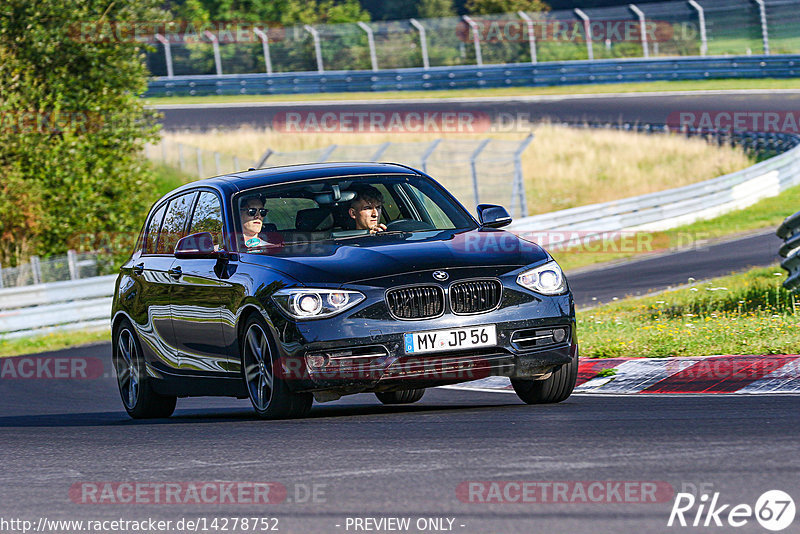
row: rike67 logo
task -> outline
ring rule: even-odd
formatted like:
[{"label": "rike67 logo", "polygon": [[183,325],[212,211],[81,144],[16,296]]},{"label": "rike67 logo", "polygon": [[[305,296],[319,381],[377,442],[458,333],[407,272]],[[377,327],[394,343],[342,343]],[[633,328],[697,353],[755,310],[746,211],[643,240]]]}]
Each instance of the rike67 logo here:
[{"label": "rike67 logo", "polygon": [[691,493],[678,493],[675,498],[667,526],[694,527],[740,527],[750,524],[754,520],[764,528],[775,532],[784,530],[794,522],[796,510],[792,497],[782,490],[769,490],[757,498],[754,507],[746,503],[735,504],[725,503],[721,500],[719,491],[711,495],[704,493],[698,497]]}]

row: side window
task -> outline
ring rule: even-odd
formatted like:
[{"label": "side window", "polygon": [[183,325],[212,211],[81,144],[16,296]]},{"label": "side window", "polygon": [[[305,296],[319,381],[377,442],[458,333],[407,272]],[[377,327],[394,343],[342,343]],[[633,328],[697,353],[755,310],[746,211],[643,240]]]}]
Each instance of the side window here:
[{"label": "side window", "polygon": [[209,192],[200,192],[198,200],[193,215],[189,233],[192,234],[200,232],[210,232],[213,237],[213,244],[222,247],[222,240],[223,228],[221,204],[216,194]]},{"label": "side window", "polygon": [[146,231],[145,245],[144,254],[155,254],[157,250],[157,246],[159,230],[166,210],[166,203],[160,206],[155,212],[151,218]]},{"label": "side window", "polygon": [[173,254],[178,240],[186,235],[186,228],[189,215],[196,193],[189,193],[171,200],[166,212],[159,236],[158,245],[158,254]]},{"label": "side window", "polygon": [[381,192],[384,201],[382,213],[382,222],[386,223],[401,218],[400,211],[394,200],[394,197],[389,189],[384,184],[371,184]]}]

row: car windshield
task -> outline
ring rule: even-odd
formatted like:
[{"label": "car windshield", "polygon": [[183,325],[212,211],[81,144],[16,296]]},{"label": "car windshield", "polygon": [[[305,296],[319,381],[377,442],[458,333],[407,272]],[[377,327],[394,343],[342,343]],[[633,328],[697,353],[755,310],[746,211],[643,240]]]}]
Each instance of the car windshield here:
[{"label": "car windshield", "polygon": [[354,240],[422,232],[468,229],[476,228],[475,222],[457,202],[429,179],[420,176],[400,175],[379,175],[364,177],[342,177],[249,189],[233,197],[234,212],[240,214],[236,221],[240,248],[250,253],[268,253],[276,246],[327,241],[344,243]]}]

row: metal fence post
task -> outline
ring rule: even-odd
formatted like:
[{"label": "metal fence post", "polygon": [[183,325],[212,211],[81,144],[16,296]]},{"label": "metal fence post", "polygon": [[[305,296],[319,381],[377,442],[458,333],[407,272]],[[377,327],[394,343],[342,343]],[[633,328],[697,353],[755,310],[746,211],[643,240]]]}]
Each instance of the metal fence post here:
[{"label": "metal fence post", "polygon": [[592,41],[592,34],[591,29],[590,20],[587,14],[579,8],[575,8],[574,11],[578,17],[583,20],[584,30],[586,38],[587,44],[588,60],[594,60]]},{"label": "metal fence post", "polygon": [[426,31],[423,25],[413,18],[409,19],[412,26],[413,26],[418,30],[420,37],[420,41],[421,51],[423,62],[423,69],[429,69],[430,67],[427,46]]},{"label": "metal fence post", "polygon": [[267,74],[272,74],[273,70],[272,69],[271,57],[270,53],[268,35],[259,28],[254,28],[254,33],[261,39],[266,71]]},{"label": "metal fence post", "polygon": [[475,204],[476,208],[479,203],[479,193],[477,171],[476,164],[476,160],[479,155],[482,151],[488,144],[490,141],[490,139],[484,139],[478,146],[475,150],[470,157],[470,164],[473,183],[473,191]]},{"label": "metal fence post", "polygon": [[220,51],[218,38],[210,31],[206,30],[204,33],[209,39],[212,43],[213,50],[216,70],[217,76],[221,76],[223,74],[222,69]]},{"label": "metal fence post", "polygon": [[233,156],[233,159],[234,171],[241,169],[241,168],[238,156]]},{"label": "metal fence post", "polygon": [[702,56],[707,55],[708,47],[707,40],[706,25],[704,13],[704,10],[700,4],[695,0],[689,0],[689,3],[698,13],[699,24],[701,44],[700,48],[700,52]]},{"label": "metal fence post", "polygon": [[183,149],[183,145],[179,142],[177,145],[178,150],[179,164],[179,169],[182,171],[186,170],[185,169],[185,161]]},{"label": "metal fence post", "polygon": [[215,151],[214,154],[215,167],[216,173],[217,175],[222,174],[221,169],[220,153]]},{"label": "metal fence post", "polygon": [[338,146],[339,145],[333,144],[326,148],[326,149],[320,157],[321,158],[317,161],[320,162],[325,162],[331,155]]},{"label": "metal fence post", "polygon": [[2,265],[0,265],[0,289],[4,287],[3,274]]},{"label": "metal fence post", "polygon": [[391,142],[386,142],[379,146],[379,147],[375,153],[371,156],[370,161],[378,161],[380,157],[381,158],[383,154],[388,148],[391,144]]},{"label": "metal fence post", "polygon": [[69,271],[70,279],[75,280],[79,278],[79,274],[77,262],[77,255],[75,250],[71,249],[67,251],[67,260]]},{"label": "metal fence post", "polygon": [[766,55],[770,55],[769,45],[768,30],[764,0],[755,0],[759,7],[759,11],[761,27],[762,31],[763,47],[763,53]]},{"label": "metal fence post", "polygon": [[532,65],[537,63],[537,53],[535,33],[534,28],[534,24],[532,18],[528,14],[523,11],[519,11],[517,14],[524,20],[526,21],[527,27],[531,61]]},{"label": "metal fence post", "polygon": [[202,149],[198,147],[197,149],[196,147],[196,153],[198,177],[202,178],[204,173],[203,170],[202,153]]},{"label": "metal fence post", "polygon": [[641,42],[643,49],[643,54],[645,58],[649,58],[649,53],[647,36],[645,15],[642,10],[638,8],[635,4],[629,4],[629,8],[636,14],[639,19],[640,25],[641,38]]},{"label": "metal fence post", "polygon": [[[522,154],[532,141],[534,138],[534,134],[530,133],[528,137],[522,141],[520,145],[514,153],[514,176],[517,192],[519,196],[520,216],[524,217],[528,215],[527,206],[527,201],[524,183],[524,178],[522,169],[521,158]],[[512,193],[512,216],[513,214],[513,191]]]},{"label": "metal fence post", "polygon": [[427,173],[427,161],[429,157],[430,157],[442,140],[441,138],[440,138],[433,141],[423,154],[421,158],[421,164],[423,172]]},{"label": "metal fence post", "polygon": [[373,71],[379,71],[378,66],[375,45],[373,31],[368,25],[360,21],[356,24],[361,28],[367,33],[368,43],[370,54],[371,65]]},{"label": "metal fence post", "polygon": [[169,40],[160,34],[156,34],[155,37],[164,47],[166,64],[167,72],[167,78],[174,78],[173,64],[172,60],[171,47]]},{"label": "metal fence post", "polygon": [[32,272],[33,280],[33,284],[41,284],[41,268],[40,261],[38,256],[31,256],[30,261]]},{"label": "metal fence post", "polygon": [[167,162],[167,157],[166,142],[165,140],[162,136],[160,139],[161,150],[162,162],[166,164]]},{"label": "metal fence post", "polygon": [[267,160],[274,152],[271,148],[268,148],[259,160],[256,165],[256,169],[263,168],[263,167]]},{"label": "metal fence post", "polygon": [[314,44],[316,60],[318,69],[318,72],[322,73],[324,70],[323,60],[321,50],[321,45],[318,31],[310,25],[304,25],[304,29],[309,32],[312,36]]},{"label": "metal fence post", "polygon": [[475,47],[476,62],[478,66],[482,66],[482,56],[480,40],[478,25],[474,20],[467,15],[463,15],[462,17],[465,22],[470,26],[473,37],[474,49]]}]

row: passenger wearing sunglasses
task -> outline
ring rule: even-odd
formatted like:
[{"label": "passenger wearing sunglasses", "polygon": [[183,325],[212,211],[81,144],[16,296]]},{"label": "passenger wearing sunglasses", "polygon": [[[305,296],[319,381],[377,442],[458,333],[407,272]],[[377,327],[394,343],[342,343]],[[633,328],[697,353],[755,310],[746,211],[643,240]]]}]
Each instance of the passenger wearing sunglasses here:
[{"label": "passenger wearing sunglasses", "polygon": [[264,206],[264,202],[258,197],[250,197],[242,200],[240,208],[240,216],[242,225],[244,245],[248,248],[252,248],[272,244],[260,237],[268,210]]}]

